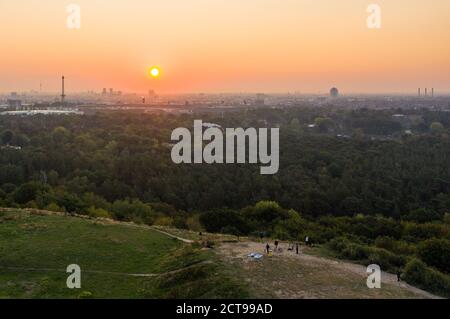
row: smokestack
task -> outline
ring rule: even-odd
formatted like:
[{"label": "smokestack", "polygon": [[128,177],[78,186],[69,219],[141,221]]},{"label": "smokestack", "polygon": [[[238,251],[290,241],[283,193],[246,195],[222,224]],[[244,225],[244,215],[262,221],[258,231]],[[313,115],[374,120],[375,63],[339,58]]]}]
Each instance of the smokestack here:
[{"label": "smokestack", "polygon": [[65,94],[65,78],[66,77],[62,76],[62,90],[61,99],[61,103],[64,104],[66,95]]},{"label": "smokestack", "polygon": [[434,88],[432,88],[432,93],[431,94],[433,98],[434,96]]},{"label": "smokestack", "polygon": [[428,90],[429,89],[425,88],[425,96],[428,96]]},{"label": "smokestack", "polygon": [[418,88],[418,97],[421,97],[421,88]]}]

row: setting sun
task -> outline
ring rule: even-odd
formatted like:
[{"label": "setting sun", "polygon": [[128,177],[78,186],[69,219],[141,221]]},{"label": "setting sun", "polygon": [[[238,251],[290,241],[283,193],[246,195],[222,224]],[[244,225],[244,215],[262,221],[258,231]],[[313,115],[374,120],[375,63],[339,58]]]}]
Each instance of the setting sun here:
[{"label": "setting sun", "polygon": [[156,67],[152,67],[150,70],[150,75],[155,78],[158,77],[159,77],[160,73],[160,69]]}]

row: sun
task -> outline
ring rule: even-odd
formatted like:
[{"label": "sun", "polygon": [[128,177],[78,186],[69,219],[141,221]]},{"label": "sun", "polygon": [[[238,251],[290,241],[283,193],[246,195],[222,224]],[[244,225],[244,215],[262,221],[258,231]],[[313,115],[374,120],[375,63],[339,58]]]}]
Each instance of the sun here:
[{"label": "sun", "polygon": [[154,67],[150,68],[149,74],[154,78],[156,78],[160,76],[160,69],[157,67]]}]

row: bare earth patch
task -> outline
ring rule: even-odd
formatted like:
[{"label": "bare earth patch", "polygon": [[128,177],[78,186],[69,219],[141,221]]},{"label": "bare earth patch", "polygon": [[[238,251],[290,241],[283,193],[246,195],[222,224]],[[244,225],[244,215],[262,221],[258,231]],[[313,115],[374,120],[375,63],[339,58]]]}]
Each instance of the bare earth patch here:
[{"label": "bare earth patch", "polygon": [[[422,298],[436,298],[438,297],[402,282],[398,283],[395,275],[382,272],[382,289],[369,289],[366,284],[367,275],[365,266],[309,255],[307,248],[301,246],[301,251],[298,255],[294,252],[287,250],[287,244],[281,244],[282,251],[273,253],[272,257],[264,253],[265,243],[247,241],[239,243],[222,243],[218,248],[219,255],[231,266],[236,275],[247,281],[252,292],[257,298],[272,298],[299,299],[303,298],[312,299],[318,298],[337,299],[360,299],[375,298],[379,299]],[[260,260],[254,260],[247,256],[251,253],[260,253],[265,256]]]}]

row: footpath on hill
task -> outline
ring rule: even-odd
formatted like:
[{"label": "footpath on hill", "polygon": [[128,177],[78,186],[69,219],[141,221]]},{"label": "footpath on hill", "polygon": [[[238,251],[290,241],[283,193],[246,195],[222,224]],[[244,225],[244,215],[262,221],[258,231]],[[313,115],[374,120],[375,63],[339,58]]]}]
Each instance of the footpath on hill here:
[{"label": "footpath on hill", "polygon": [[[232,241],[225,240],[219,243],[216,250],[220,257],[237,269],[242,269],[241,275],[245,276],[250,284],[255,284],[256,289],[261,290],[263,296],[273,296],[281,298],[414,298],[440,299],[442,298],[403,282],[397,282],[397,277],[393,274],[382,272],[381,279],[386,289],[380,289],[380,294],[373,290],[369,294],[364,282],[368,275],[364,266],[348,262],[311,255],[311,248],[302,247],[299,254],[287,250],[287,243],[280,243],[281,250],[276,252],[270,257],[264,254],[265,243],[256,242],[244,238],[240,240]],[[115,224],[130,227],[147,229],[155,231],[188,244],[196,242],[190,235],[183,236],[183,232],[144,225],[140,225],[130,222],[124,222],[103,218],[94,219],[83,215],[74,215],[73,217],[86,219],[105,224]],[[70,216],[64,213],[30,209],[22,209],[34,215],[43,215]],[[140,277],[154,277],[162,274],[142,274],[112,273],[110,274]],[[247,256],[252,253],[259,253],[263,255],[262,260],[257,261]],[[10,211],[15,209],[0,208],[0,211]],[[36,271],[44,269],[21,269],[31,271]],[[216,234],[208,234],[214,236],[221,236]],[[56,269],[48,269],[53,272]]]}]

